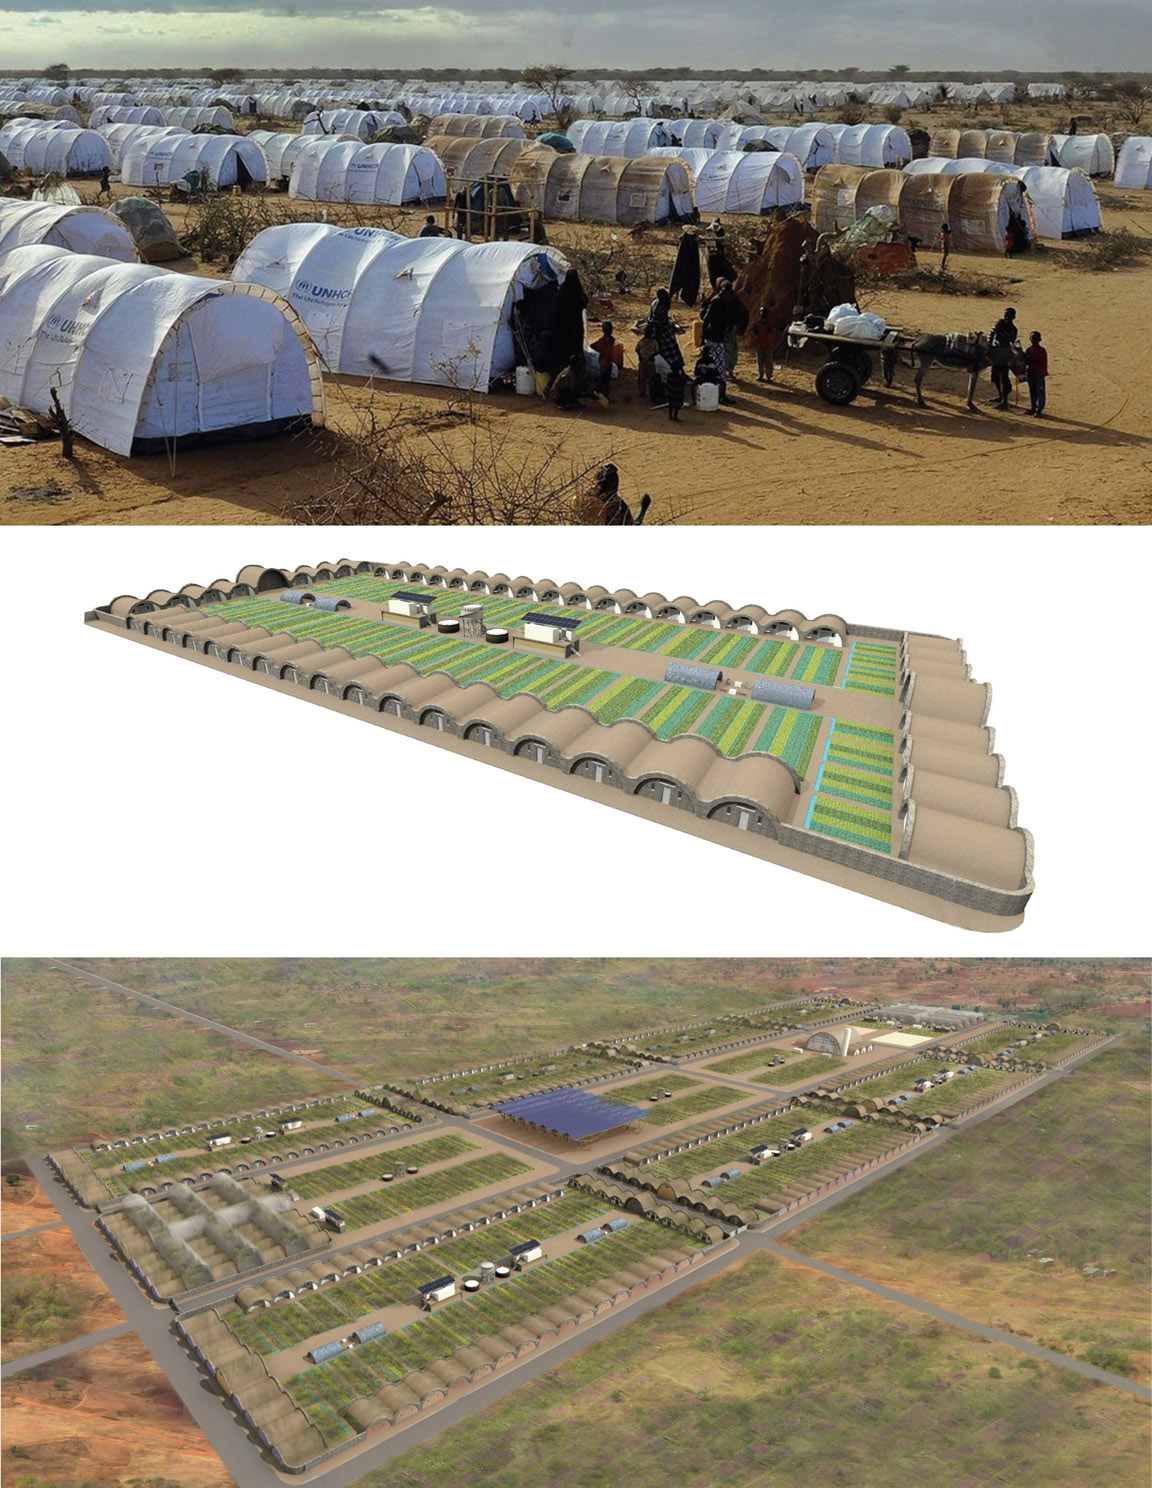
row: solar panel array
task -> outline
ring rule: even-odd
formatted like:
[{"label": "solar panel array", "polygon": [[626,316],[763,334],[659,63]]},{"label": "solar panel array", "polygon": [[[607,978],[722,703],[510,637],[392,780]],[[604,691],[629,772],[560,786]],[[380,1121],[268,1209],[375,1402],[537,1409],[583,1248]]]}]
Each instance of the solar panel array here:
[{"label": "solar panel array", "polygon": [[615,1104],[589,1092],[568,1087],[496,1105],[495,1110],[505,1115],[532,1123],[570,1138],[578,1139],[617,1127],[647,1115],[650,1107]]},{"label": "solar panel array", "polygon": [[397,600],[415,602],[429,607],[433,601],[433,596],[427,591],[422,592],[403,590],[398,590],[390,597]]},{"label": "solar panel array", "polygon": [[528,612],[522,618],[521,625],[534,624],[552,627],[569,631],[575,631],[582,621],[576,618],[557,616],[540,612]]}]

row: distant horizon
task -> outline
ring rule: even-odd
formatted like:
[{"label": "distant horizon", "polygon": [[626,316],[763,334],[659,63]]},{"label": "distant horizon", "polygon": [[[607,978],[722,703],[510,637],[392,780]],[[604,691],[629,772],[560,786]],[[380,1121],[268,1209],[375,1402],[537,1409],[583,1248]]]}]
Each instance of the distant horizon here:
[{"label": "distant horizon", "polygon": [[[966,0],[962,15],[946,0],[825,0],[818,10],[804,12],[802,30],[789,0],[714,0],[706,16],[694,0],[664,0],[658,12],[587,0],[578,15],[558,0],[541,0],[527,13],[502,0],[461,0],[445,5],[413,0],[243,0],[239,8],[225,9],[221,0],[57,0],[49,7],[26,0],[0,0],[5,72],[38,72],[60,60],[93,71],[119,72],[163,68],[192,72],[215,67],[346,70],[349,62],[368,70],[404,74],[423,68],[454,67],[463,53],[466,71],[497,68],[513,71],[541,62],[561,62],[578,73],[597,72],[612,57],[614,69],[724,71],[726,58],[766,59],[764,71],[795,77],[810,69],[776,58],[796,47],[825,70],[885,71],[900,62],[916,73],[972,73],[995,61],[997,69],[1031,74],[1152,72],[1146,0],[1104,0],[1087,8],[1078,0],[1047,0],[1042,35],[1030,12],[1006,10],[999,0]],[[656,50],[668,60],[648,61]]]}]

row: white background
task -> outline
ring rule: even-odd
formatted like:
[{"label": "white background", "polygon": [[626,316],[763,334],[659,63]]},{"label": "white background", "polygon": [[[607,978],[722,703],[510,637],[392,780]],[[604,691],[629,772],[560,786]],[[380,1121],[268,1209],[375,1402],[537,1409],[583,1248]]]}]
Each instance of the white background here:
[{"label": "white background", "polygon": [[[3,865],[6,955],[982,955],[1121,955],[1147,953],[1148,665],[1145,622],[1150,534],[1140,529],[441,529],[107,528],[10,533],[5,594],[8,814]],[[839,613],[851,622],[962,636],[975,679],[993,684],[991,724],[1036,847],[1036,889],[1022,928],[999,936],[962,931],[382,730],[83,626],[83,612],[120,595],[234,576],[247,562],[286,567],[341,559],[418,562],[803,611]]]}]

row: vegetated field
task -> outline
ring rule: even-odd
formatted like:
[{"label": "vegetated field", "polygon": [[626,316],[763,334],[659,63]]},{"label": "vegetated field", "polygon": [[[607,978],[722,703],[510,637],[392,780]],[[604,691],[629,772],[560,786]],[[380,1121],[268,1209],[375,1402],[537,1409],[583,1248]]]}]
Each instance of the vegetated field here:
[{"label": "vegetated field", "polygon": [[675,1092],[701,1086],[701,1081],[685,1075],[670,1071],[661,1077],[620,1086],[614,1086],[597,1092],[601,1097],[610,1101],[621,1101],[627,1103],[636,1103],[660,1095],[663,1090]]},{"label": "vegetated field", "polygon": [[[848,410],[827,405],[813,391],[813,365],[793,358],[767,387],[757,386],[747,350],[736,367],[735,406],[719,416],[688,411],[678,428],[636,395],[633,322],[645,314],[655,288],[668,282],[679,235],[676,225],[653,228],[637,242],[607,226],[548,222],[549,240],[574,261],[592,295],[608,294],[629,365],[608,411],[573,417],[540,400],[501,396],[480,399],[488,423],[480,447],[500,449],[500,464],[533,466],[542,451],[562,445],[565,465],[591,469],[610,457],[621,467],[624,494],[634,500],[642,484],[657,500],[652,517],[704,524],[759,524],[770,511],[775,521],[840,523],[1136,523],[1148,520],[1146,461],[1151,407],[1143,343],[1129,309],[1152,289],[1152,259],[1101,274],[1082,267],[1095,256],[1093,242],[1048,243],[1020,258],[953,255],[948,293],[939,293],[938,256],[925,244],[917,283],[859,288],[862,306],[901,327],[940,332],[986,329],[1003,304],[1018,306],[1022,330],[1041,328],[1053,361],[1047,418],[1024,425],[1024,410],[966,415],[956,374],[929,374],[926,410],[917,409],[906,370],[890,390],[875,378]],[[283,438],[181,451],[174,474],[160,458],[124,459],[81,442],[76,465],[62,459],[53,441],[6,451],[7,484],[16,490],[59,482],[66,495],[57,501],[0,500],[0,520],[19,523],[282,523],[296,520],[291,503],[332,492],[369,409],[380,424],[402,419],[421,453],[431,437],[468,471],[474,465],[476,426],[451,415],[459,390],[333,376],[326,381],[328,430],[317,437]],[[235,208],[252,236],[265,221],[333,219],[415,233],[425,209],[342,208],[273,196],[242,199]],[[1145,191],[1119,192],[1107,185],[1101,211],[1106,231],[1146,239],[1152,206]],[[1037,128],[1038,110],[954,116],[962,125]],[[179,260],[178,271],[226,277],[230,264]],[[1006,448],[1019,456],[1010,494],[1005,493],[1000,464]],[[729,248],[758,227],[729,218]],[[193,226],[184,207],[166,206],[180,233]],[[97,182],[76,182],[84,201],[94,201]],[[947,122],[947,113],[920,116],[928,128]],[[611,279],[619,267],[630,277],[622,294]],[[693,313],[679,311],[690,347]]]},{"label": "vegetated field", "polygon": [[314,959],[286,960],[158,959],[75,960],[78,966],[349,1072],[370,1083],[405,1076],[414,1079],[595,1038],[610,1038],[657,1026],[740,1012],[798,995],[794,976],[805,976],[803,962],[633,959]]},{"label": "vegetated field", "polygon": [[[655,1127],[665,1126],[707,1113],[749,1098],[747,1093],[730,1086],[708,1085],[679,1098],[666,1101],[662,1100],[653,1105],[651,1111],[637,1119],[643,1124]],[[626,1098],[624,1091],[605,1092],[605,1098],[613,1101]]]},{"label": "vegetated field", "polygon": [[410,1144],[379,1151],[341,1163],[291,1173],[290,1186],[307,1200],[379,1179],[379,1175],[386,1170],[402,1175],[407,1164],[426,1164],[444,1161],[468,1151],[479,1150],[479,1145],[455,1133],[449,1133],[422,1143]]},{"label": "vegetated field", "polygon": [[4,1084],[3,1149],[5,1157],[92,1138],[125,1136],[145,1130],[343,1090],[347,1084],[140,1004],[35,961],[4,962]]},{"label": "vegetated field", "polygon": [[16,1488],[27,1479],[38,1488],[98,1488],[136,1484],[168,1488],[232,1488],[233,1481],[137,1335],[129,1334],[98,1346],[73,1353],[50,1364],[5,1380],[1,1388],[5,1478]]},{"label": "vegetated field", "polygon": [[86,1261],[69,1230],[62,1228],[33,1235],[6,1239],[3,1246],[3,1269],[1,1285],[3,1341],[0,1357],[4,1362],[63,1343],[124,1321],[123,1312]]},{"label": "vegetated field", "polygon": [[[1016,1104],[791,1233],[788,1243],[808,1253],[1054,1348],[1148,1382],[1148,1035],[1136,1034]],[[1086,1264],[1116,1270],[1113,1276],[1084,1277]],[[1053,1265],[1038,1267],[1041,1257],[1053,1257]]]},{"label": "vegetated field", "polygon": [[754,1077],[756,1082],[770,1085],[789,1086],[801,1081],[815,1081],[825,1074],[839,1069],[849,1062],[845,1059],[824,1055],[816,1055],[791,1065],[780,1073],[770,1070],[761,1075]]},{"label": "vegetated field", "polygon": [[774,1048],[766,1048],[706,1065],[703,1069],[718,1074],[737,1075],[749,1070],[760,1069],[771,1061],[784,1062],[794,1057],[790,1052]]},{"label": "vegetated field", "polygon": [[417,1099],[424,1097],[442,1102],[450,1100],[462,1106],[477,1106],[510,1099],[569,1081],[620,1073],[622,1066],[618,1060],[587,1050],[572,1050],[565,1052],[550,1051],[541,1057],[474,1074],[463,1074],[456,1080],[441,1079],[412,1082],[398,1082]]},{"label": "vegetated field", "polygon": [[933,1488],[964,1488],[975,1483],[1044,1483],[1047,1488],[1127,1488],[1141,1479],[1146,1451],[1146,1408],[1134,1399],[931,1320],[861,1291],[766,1255],[757,1255],[638,1319],[574,1358],[357,1482],[364,1488],[531,1488],[543,1481],[557,1488],[668,1488],[760,1488],[768,1482],[835,1482],[862,1488],[890,1488],[895,1481],[925,1481],[926,1457]]}]

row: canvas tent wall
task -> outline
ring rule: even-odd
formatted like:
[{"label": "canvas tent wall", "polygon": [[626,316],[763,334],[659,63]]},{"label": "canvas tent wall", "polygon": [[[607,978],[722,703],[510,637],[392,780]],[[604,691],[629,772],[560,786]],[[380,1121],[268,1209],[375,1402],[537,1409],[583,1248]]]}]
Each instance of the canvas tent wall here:
[{"label": "canvas tent wall", "polygon": [[1014,173],[960,170],[952,175],[910,168],[899,172],[833,164],[818,171],[812,188],[811,219],[816,232],[839,231],[860,219],[871,208],[882,204],[892,208],[902,232],[930,242],[944,220],[952,228],[952,245],[955,252],[1004,253],[1006,229],[1014,218],[1031,238],[1035,232],[1030,199]]},{"label": "canvas tent wall", "polygon": [[472,244],[449,238],[411,238],[374,228],[344,230],[325,224],[301,223],[264,229],[242,253],[233,270],[233,281],[260,284],[285,296],[301,316],[327,366],[333,371],[431,384],[487,389],[493,379],[513,372],[517,359],[511,321],[513,305],[529,290],[562,278],[569,266],[558,252],[519,243]]},{"label": "canvas tent wall", "polygon": [[1052,141],[1058,164],[1064,168],[1081,170],[1087,176],[1100,176],[1112,174],[1115,168],[1115,154],[1111,139],[1106,133],[1072,135],[1054,133]]},{"label": "canvas tent wall", "polygon": [[940,128],[932,131],[927,155],[945,158],[982,158],[1008,164],[1037,165],[1058,163],[1054,136],[1044,132],[1034,131],[1020,133],[1004,130],[997,130]]},{"label": "canvas tent wall", "polygon": [[659,223],[688,216],[693,208],[691,183],[687,168],[680,160],[651,156],[624,158],[532,151],[521,156],[513,166],[510,181],[520,204],[536,208],[546,219],[632,226],[640,222]]},{"label": "canvas tent wall", "polygon": [[162,122],[191,131],[202,129],[213,129],[231,132],[234,128],[234,121],[230,110],[221,106],[200,106],[190,105],[169,107]]},{"label": "canvas tent wall", "polygon": [[645,155],[653,146],[668,146],[675,141],[662,121],[638,118],[629,120],[576,120],[565,131],[579,152],[587,155],[636,158]]},{"label": "canvas tent wall", "polygon": [[776,208],[801,204],[804,199],[804,177],[799,161],[791,153],[765,152],[716,151],[673,146],[655,150],[652,154],[682,160],[690,169],[695,207],[700,213],[765,214]]},{"label": "canvas tent wall", "polygon": [[1086,235],[1101,230],[1101,212],[1092,183],[1082,171],[1048,166],[1015,166],[974,158],[952,160],[928,157],[909,163],[905,173],[912,175],[936,174],[941,175],[980,174],[999,175],[1020,180],[1026,189],[1032,209],[1036,237],[1057,240]]},{"label": "canvas tent wall", "polygon": [[92,110],[88,122],[90,128],[98,130],[105,124],[140,124],[161,126],[170,122],[158,107],[138,105],[128,106],[106,105]]},{"label": "canvas tent wall", "polygon": [[457,184],[476,182],[488,178],[506,180],[511,176],[515,162],[526,152],[537,148],[533,141],[499,137],[478,140],[466,137],[432,136],[425,140],[424,147],[434,153],[442,163],[450,190]]},{"label": "canvas tent wall", "polygon": [[135,262],[136,252],[132,235],[118,217],[99,207],[58,205],[50,203],[0,199],[0,257],[13,249],[30,244],[42,244],[78,253],[97,255],[125,263]]},{"label": "canvas tent wall", "polygon": [[238,183],[242,163],[252,181],[262,183],[267,181],[267,161],[259,147],[243,136],[227,135],[167,134],[132,141],[124,148],[121,159],[121,178],[124,185],[153,188],[167,186],[182,179],[192,170],[200,172],[203,183],[210,189],[221,189]]},{"label": "canvas tent wall", "polygon": [[519,119],[513,115],[441,114],[431,120],[428,133],[452,137],[487,138],[495,137],[525,139],[526,135],[523,125]]},{"label": "canvas tent wall", "polygon": [[156,203],[145,197],[131,196],[113,201],[110,210],[126,227],[134,240],[140,260],[146,263],[168,262],[185,256],[185,251],[163,211]]},{"label": "canvas tent wall", "polygon": [[48,389],[55,387],[75,433],[120,455],[140,453],[185,441],[272,432],[305,419],[323,424],[323,395],[316,355],[300,320],[282,299],[253,287],[204,279],[44,246],[17,247],[0,260],[0,395],[42,414],[52,411]]},{"label": "canvas tent wall", "polygon": [[444,200],[447,191],[444,169],[433,151],[419,146],[395,144],[369,144],[312,137],[309,146],[296,155],[290,176],[289,196],[300,200],[396,205]]},{"label": "canvas tent wall", "polygon": [[[1152,137],[1131,136],[1122,144],[1117,161],[1114,179],[1115,186],[1122,189],[1152,189]],[[0,138],[0,149],[4,143]]]},{"label": "canvas tent wall", "polygon": [[345,108],[314,112],[304,119],[301,132],[306,135],[328,134],[333,135],[345,134],[354,135],[365,141],[370,141],[387,125],[405,123],[404,116],[396,111],[379,112]]},{"label": "canvas tent wall", "polygon": [[[296,133],[269,133],[265,131],[252,131],[247,138],[259,148],[264,155],[267,165],[267,180],[290,179],[295,161],[300,153],[309,149],[318,137]],[[354,138],[351,136],[333,136],[329,138],[344,140]]]},{"label": "canvas tent wall", "polygon": [[0,128],[0,148],[13,167],[39,175],[51,172],[63,176],[95,176],[105,167],[112,168],[112,158],[108,145],[98,133],[70,126],[54,127],[51,121],[30,123],[17,123]]}]

